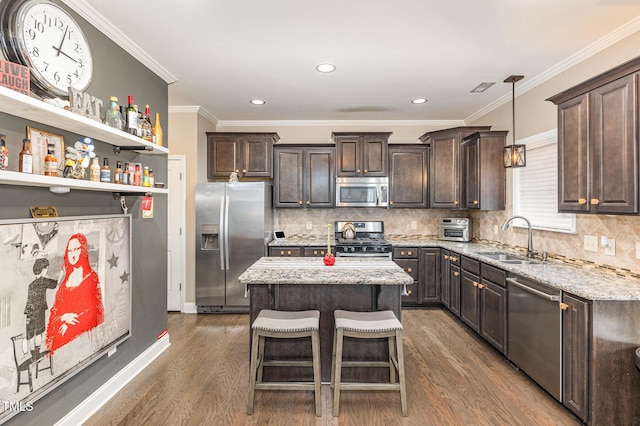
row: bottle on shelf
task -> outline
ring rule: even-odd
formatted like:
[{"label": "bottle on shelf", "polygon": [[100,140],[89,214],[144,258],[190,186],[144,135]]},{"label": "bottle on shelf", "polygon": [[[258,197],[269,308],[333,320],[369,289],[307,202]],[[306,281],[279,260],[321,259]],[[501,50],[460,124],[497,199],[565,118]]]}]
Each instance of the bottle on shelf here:
[{"label": "bottle on shelf", "polygon": [[155,179],[153,170],[151,169],[149,169],[149,179],[150,187],[154,187],[155,183]]},{"label": "bottle on shelf", "polygon": [[155,121],[153,127],[153,134],[155,138],[154,142],[160,146],[163,146],[163,131],[161,125],[160,118],[160,114],[156,112],[155,115]]},{"label": "bottle on shelf", "polygon": [[123,182],[123,173],[121,160],[116,162],[116,167],[114,171],[114,178],[113,182],[116,184],[122,184]]},{"label": "bottle on shelf", "polygon": [[122,174],[122,184],[127,185],[131,185],[131,178],[129,168],[129,163],[125,163],[125,165]]},{"label": "bottle on shelf", "polygon": [[90,167],[90,181],[98,182],[100,181],[101,169],[99,163],[98,156],[94,157],[92,163]]},{"label": "bottle on shelf", "polygon": [[136,134],[138,137],[142,137],[142,127],[143,119],[142,114],[139,109],[137,104],[134,104],[133,106],[136,112],[137,116],[137,132]]},{"label": "bottle on shelf", "polygon": [[138,164],[135,165],[135,170],[133,178],[133,185],[136,186],[141,186],[141,174],[140,165]]},{"label": "bottle on shelf", "polygon": [[150,115],[149,105],[145,105],[145,109],[144,114],[142,117],[141,130],[141,137],[148,142],[152,142],[152,132],[153,134],[152,126],[150,120],[149,113]]},{"label": "bottle on shelf", "polygon": [[148,166],[144,166],[143,172],[142,185],[144,187],[148,187],[152,186],[150,184],[149,167]]},{"label": "bottle on shelf", "polygon": [[18,171],[25,173],[33,173],[33,156],[31,150],[31,142],[29,138],[23,138],[22,144],[22,149],[19,155],[19,160]]},{"label": "bottle on shelf", "polygon": [[57,176],[57,159],[55,155],[55,148],[53,143],[49,143],[47,149],[47,155],[45,156],[45,160],[44,175],[47,176],[53,176],[53,177]]},{"label": "bottle on shelf", "polygon": [[8,159],[9,153],[7,148],[6,147],[6,137],[4,134],[0,134],[0,170],[8,170]]},{"label": "bottle on shelf", "polygon": [[115,128],[122,131],[124,126],[122,117],[118,103],[118,98],[114,96],[110,96],[110,106],[105,115],[105,124],[111,127]]},{"label": "bottle on shelf", "polygon": [[136,135],[134,136],[139,136],[138,131],[138,113],[137,108],[134,107],[133,100],[133,96],[129,95],[128,98],[128,105],[125,110],[126,131],[131,134]]},{"label": "bottle on shelf", "polygon": [[103,164],[100,170],[100,182],[106,183],[110,183],[111,181],[111,171],[109,166],[109,162],[107,157],[103,157]]}]

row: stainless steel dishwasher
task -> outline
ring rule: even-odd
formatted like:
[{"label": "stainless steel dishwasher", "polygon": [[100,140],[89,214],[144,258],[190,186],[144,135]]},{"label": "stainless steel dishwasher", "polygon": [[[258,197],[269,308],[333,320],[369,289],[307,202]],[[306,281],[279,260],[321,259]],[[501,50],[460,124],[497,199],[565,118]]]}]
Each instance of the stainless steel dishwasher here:
[{"label": "stainless steel dishwasher", "polygon": [[521,277],[511,277],[506,279],[508,288],[508,356],[510,360],[561,403],[562,399],[562,312],[559,306],[561,291],[537,282]]}]

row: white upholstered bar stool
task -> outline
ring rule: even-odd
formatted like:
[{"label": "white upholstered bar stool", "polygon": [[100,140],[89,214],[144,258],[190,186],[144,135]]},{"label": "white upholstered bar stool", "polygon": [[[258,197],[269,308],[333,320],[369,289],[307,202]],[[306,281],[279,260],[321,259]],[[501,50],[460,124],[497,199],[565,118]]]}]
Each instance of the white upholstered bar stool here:
[{"label": "white upholstered bar stool", "polygon": [[[321,384],[320,365],[319,320],[320,312],[316,310],[300,311],[279,311],[266,309],[260,311],[252,325],[252,344],[250,364],[250,379],[247,411],[250,416],[253,412],[255,390],[313,390],[315,398],[316,416],[321,416],[321,397],[320,388]],[[265,337],[276,338],[294,338],[311,337],[312,361],[298,360],[264,360]],[[270,366],[285,367],[289,366],[304,367],[313,367],[314,382],[262,382],[263,366]]]},{"label": "white upholstered bar stool", "polygon": [[[333,416],[338,416],[340,394],[341,390],[391,390],[400,392],[401,407],[403,417],[408,415],[406,396],[405,375],[402,341],[402,325],[392,311],[355,312],[342,310],[334,310],[335,324],[332,357],[331,385],[334,390],[333,411]],[[376,338],[388,338],[389,357],[388,361],[362,361],[352,360],[346,361],[342,360],[344,336],[363,339]],[[367,383],[341,382],[341,367],[388,367],[390,374],[390,383]],[[398,382],[396,382],[396,370],[398,375]]]}]

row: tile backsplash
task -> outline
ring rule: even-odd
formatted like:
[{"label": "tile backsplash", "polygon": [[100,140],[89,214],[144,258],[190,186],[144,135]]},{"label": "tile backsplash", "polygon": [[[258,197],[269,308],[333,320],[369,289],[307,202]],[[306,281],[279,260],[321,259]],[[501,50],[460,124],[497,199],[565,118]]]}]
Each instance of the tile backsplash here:
[{"label": "tile backsplash", "polygon": [[[559,233],[533,230],[533,248],[538,251],[546,251],[551,254],[613,267],[640,274],[640,259],[636,259],[636,245],[640,240],[640,216],[577,215],[576,224],[577,230],[576,234]],[[327,223],[333,224],[337,220],[383,220],[385,225],[385,234],[420,235],[434,236],[438,234],[438,222],[441,217],[467,217],[469,213],[443,210],[356,208],[338,208],[334,209],[276,209],[276,228],[283,230],[287,235],[326,235]],[[470,215],[473,219],[473,237],[516,247],[527,247],[527,230],[523,228],[511,227],[506,231],[501,231],[500,226],[511,215],[509,210],[499,211],[475,212]],[[591,252],[584,250],[584,235],[596,236],[599,243],[601,235],[616,240],[615,256],[604,255],[604,249],[598,246],[598,252]],[[312,229],[306,229],[309,223]]]}]

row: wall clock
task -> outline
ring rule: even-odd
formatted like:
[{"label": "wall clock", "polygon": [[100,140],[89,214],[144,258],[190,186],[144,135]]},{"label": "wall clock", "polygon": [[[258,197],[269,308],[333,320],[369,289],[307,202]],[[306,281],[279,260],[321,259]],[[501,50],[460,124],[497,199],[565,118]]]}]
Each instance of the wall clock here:
[{"label": "wall clock", "polygon": [[89,45],[80,27],[68,13],[57,5],[47,0],[6,0],[0,15],[2,33],[0,39],[1,48],[7,59],[29,67],[31,72],[31,90],[42,97],[68,96],[70,86],[80,90],[86,89],[91,82],[93,70],[93,62]]}]

